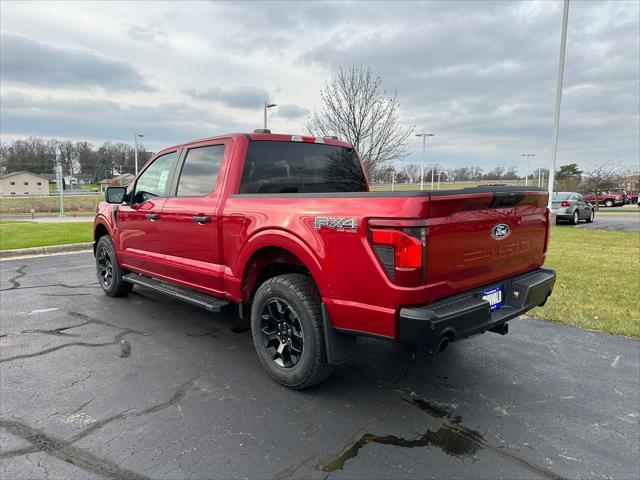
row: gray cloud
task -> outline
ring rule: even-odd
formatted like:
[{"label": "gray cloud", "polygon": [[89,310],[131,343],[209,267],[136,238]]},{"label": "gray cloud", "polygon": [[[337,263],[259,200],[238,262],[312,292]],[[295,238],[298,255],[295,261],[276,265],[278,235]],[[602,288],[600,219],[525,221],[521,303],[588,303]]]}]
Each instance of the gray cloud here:
[{"label": "gray cloud", "polygon": [[3,32],[0,39],[0,69],[1,77],[4,82],[14,82],[36,86],[57,87],[101,87],[107,90],[120,90],[129,91],[150,89],[136,69],[127,62],[102,56],[90,50],[55,46],[21,35]]},{"label": "gray cloud", "polygon": [[106,140],[131,142],[135,131],[143,132],[145,136],[145,144],[149,147],[155,149],[189,140],[235,131],[250,131],[254,126],[233,122],[211,109],[196,108],[183,103],[163,103],[151,106],[121,104],[110,100],[96,99],[61,100],[51,99],[38,99],[21,94],[8,94],[3,97],[0,119],[3,135],[20,135],[27,131],[31,135],[49,137],[68,138],[101,142]]},{"label": "gray cloud", "polygon": [[289,119],[297,119],[309,115],[310,111],[307,109],[299,106],[295,104],[285,104],[283,105],[279,105],[277,111],[277,116]]},{"label": "gray cloud", "polygon": [[188,89],[184,91],[193,98],[199,100],[206,100],[219,102],[225,105],[233,108],[248,109],[254,109],[259,108],[269,97],[268,91],[255,87],[233,87],[226,89],[215,86],[205,90]]},{"label": "gray cloud", "polygon": [[161,28],[157,26],[148,24],[129,24],[126,30],[126,34],[131,38],[135,40],[147,42],[156,43],[160,45],[167,46],[168,44],[167,40],[168,36],[166,32]]},{"label": "gray cloud", "polygon": [[[262,102],[270,97],[281,106],[271,114],[273,124],[294,132],[303,121],[306,109],[319,108],[319,87],[340,66],[369,66],[383,78],[386,89],[399,95],[401,122],[437,133],[428,146],[428,159],[449,166],[475,164],[489,168],[520,163],[522,151],[534,151],[541,166],[549,160],[562,2],[482,2],[461,0],[454,2],[226,2],[198,3],[188,10],[158,4],[153,21],[122,34],[122,14],[118,8],[104,10],[111,20],[97,36],[76,28],[62,7],[49,28],[37,12],[17,15],[17,3],[3,8],[3,27],[42,39],[59,38],[63,29],[68,43],[98,47],[103,38],[111,40],[103,50],[153,73],[154,83],[184,118],[176,119],[165,102],[151,107],[105,104],[85,105],[99,111],[84,113],[97,136],[101,108],[105,113],[104,137],[110,138],[126,134],[132,127],[129,116],[170,136],[173,128],[181,138],[232,130],[252,130],[256,125],[244,126],[239,118],[260,117]],[[613,158],[636,164],[640,147],[640,76],[640,14],[638,1],[571,2],[558,162],[588,164]],[[71,119],[40,115],[43,108],[27,98],[25,106],[6,115],[14,132],[27,135],[54,129],[74,137],[85,128],[73,102],[60,105],[60,112],[69,112]],[[37,79],[42,95],[55,97],[58,82]],[[413,149],[406,161],[419,161],[421,149],[417,138]],[[146,103],[158,102],[161,95],[140,97]],[[8,82],[2,93],[20,91]],[[107,100],[107,94],[98,92],[95,99]],[[239,128],[222,122],[238,122]],[[81,12],[90,19],[89,9]]]}]

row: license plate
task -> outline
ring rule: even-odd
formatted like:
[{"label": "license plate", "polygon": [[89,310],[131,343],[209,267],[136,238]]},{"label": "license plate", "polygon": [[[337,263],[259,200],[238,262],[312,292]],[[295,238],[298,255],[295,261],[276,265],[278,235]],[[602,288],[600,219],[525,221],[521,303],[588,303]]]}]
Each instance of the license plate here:
[{"label": "license plate", "polygon": [[495,310],[499,308],[503,305],[503,291],[502,286],[498,286],[493,288],[485,290],[481,293],[481,298],[489,302],[491,310]]}]

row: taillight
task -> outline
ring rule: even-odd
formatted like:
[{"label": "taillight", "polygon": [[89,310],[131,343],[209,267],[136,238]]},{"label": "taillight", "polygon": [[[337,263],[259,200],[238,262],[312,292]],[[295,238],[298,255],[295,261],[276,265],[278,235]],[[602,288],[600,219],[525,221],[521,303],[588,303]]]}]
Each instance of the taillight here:
[{"label": "taillight", "polygon": [[570,202],[566,201],[563,201],[561,204],[562,207],[569,207],[571,206]]},{"label": "taillight", "polygon": [[424,285],[426,278],[426,220],[401,220],[371,219],[369,223],[369,240],[377,256],[380,263],[393,283],[405,287],[415,287]]}]

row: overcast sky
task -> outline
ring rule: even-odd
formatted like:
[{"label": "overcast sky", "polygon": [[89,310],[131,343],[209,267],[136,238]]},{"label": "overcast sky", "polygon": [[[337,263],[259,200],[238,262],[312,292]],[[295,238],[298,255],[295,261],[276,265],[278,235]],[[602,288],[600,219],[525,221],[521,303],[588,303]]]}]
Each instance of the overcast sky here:
[{"label": "overcast sky", "polygon": [[[1,7],[1,140],[32,135],[90,141],[97,145],[106,140],[132,142],[134,130],[144,132],[146,148],[154,150],[177,142],[234,131],[249,131],[262,126],[262,104],[265,98],[280,105],[270,113],[269,127],[276,132],[301,133],[306,116],[320,105],[319,91],[338,66],[370,66],[383,80],[389,92],[398,91],[402,123],[437,135],[429,140],[427,158],[444,166],[478,165],[486,169],[496,166],[523,165],[521,153],[536,153],[531,167],[544,166],[549,162],[562,11],[562,2],[377,2],[323,3],[281,2],[189,3],[131,2],[39,3],[2,1]],[[565,77],[558,154],[558,164],[577,162],[583,166],[609,160],[637,166],[640,146],[640,14],[638,1],[591,2],[573,0],[570,6]],[[414,136],[407,161],[420,161],[422,143]]]}]

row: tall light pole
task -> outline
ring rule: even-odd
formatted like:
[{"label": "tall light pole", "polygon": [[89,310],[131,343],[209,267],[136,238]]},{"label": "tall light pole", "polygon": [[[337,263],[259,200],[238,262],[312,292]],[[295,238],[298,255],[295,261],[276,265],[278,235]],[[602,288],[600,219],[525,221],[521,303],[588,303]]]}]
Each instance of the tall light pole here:
[{"label": "tall light pole", "polygon": [[[426,138],[434,136],[434,134],[430,133],[419,133],[421,134],[416,134],[417,137],[422,137],[423,141],[423,149],[422,156],[421,169],[421,173],[420,190],[423,190],[424,178],[424,167],[426,155]],[[432,183],[433,185],[433,180]]]},{"label": "tall light pole", "polygon": [[265,101],[264,104],[264,128],[266,131],[267,127],[267,110],[270,108],[277,106],[277,104],[271,103],[269,103]]},{"label": "tall light pole", "polygon": [[532,157],[536,155],[534,154],[522,154],[522,156],[527,158],[526,163],[525,185],[526,187],[528,184],[529,164],[530,157]]},{"label": "tall light pole", "polygon": [[135,162],[135,174],[137,177],[138,171],[138,137],[143,138],[144,136],[145,135],[135,132],[134,136],[135,150],[134,156]]},{"label": "tall light pole", "polygon": [[554,126],[552,138],[552,160],[549,172],[548,183],[548,207],[551,207],[554,186],[556,163],[556,159],[560,112],[563,80],[567,31],[569,4],[569,0],[564,0],[560,51],[559,60],[556,95],[554,122]]},{"label": "tall light pole", "polygon": [[442,172],[438,172],[437,175],[438,179],[437,177],[437,190],[440,190],[440,183]]},{"label": "tall light pole", "polygon": [[438,164],[432,163],[433,164],[428,164],[431,168],[431,190],[434,190],[434,174],[435,170],[438,166]]}]

